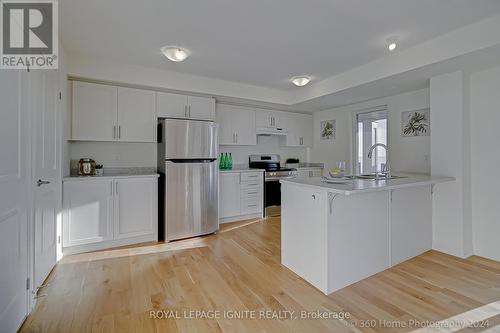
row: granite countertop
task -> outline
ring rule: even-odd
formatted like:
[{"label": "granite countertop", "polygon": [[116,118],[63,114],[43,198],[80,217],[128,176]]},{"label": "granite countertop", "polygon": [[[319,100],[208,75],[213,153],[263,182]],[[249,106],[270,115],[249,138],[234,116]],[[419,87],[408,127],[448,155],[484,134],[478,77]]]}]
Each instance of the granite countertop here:
[{"label": "granite countertop", "polygon": [[339,179],[337,183],[328,183],[323,181],[321,177],[301,179],[289,179],[281,180],[282,183],[287,183],[312,188],[325,190],[329,192],[345,195],[370,192],[383,191],[418,186],[431,185],[456,180],[452,177],[440,177],[417,174],[397,174],[395,175],[402,177],[389,180],[382,180],[376,181],[372,180],[358,179],[343,180]]},{"label": "granite countertop", "polygon": [[85,176],[74,174],[64,177],[63,181],[73,181],[96,180],[101,179],[106,180],[116,178],[140,178],[159,177],[159,175],[154,167],[134,167],[130,168],[105,168],[103,176]]},{"label": "granite countertop", "polygon": [[223,170],[219,170],[220,173],[242,172],[265,172],[265,169],[249,168],[249,166],[245,164],[235,164],[237,165],[233,165],[232,169]]}]

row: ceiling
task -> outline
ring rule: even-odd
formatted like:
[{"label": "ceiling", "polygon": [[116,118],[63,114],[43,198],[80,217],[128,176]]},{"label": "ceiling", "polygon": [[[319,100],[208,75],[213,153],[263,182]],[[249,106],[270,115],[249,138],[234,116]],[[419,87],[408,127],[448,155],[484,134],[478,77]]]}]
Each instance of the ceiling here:
[{"label": "ceiling", "polygon": [[[396,35],[400,37],[400,45],[396,52],[416,45],[437,36],[500,13],[500,0],[275,0],[271,1],[213,0],[209,1],[189,0],[149,0],[145,1],[119,0],[65,0],[60,2],[61,18],[61,38],[68,52],[154,68],[288,91],[301,88],[293,87],[289,81],[291,76],[305,74],[313,76],[314,83],[388,55],[386,38]],[[160,47],[165,45],[178,45],[188,48],[192,53],[191,57],[183,63],[173,63],[166,60],[160,52]],[[407,85],[413,87],[421,87],[423,80]],[[328,103],[316,103],[313,107],[317,109]]]}]

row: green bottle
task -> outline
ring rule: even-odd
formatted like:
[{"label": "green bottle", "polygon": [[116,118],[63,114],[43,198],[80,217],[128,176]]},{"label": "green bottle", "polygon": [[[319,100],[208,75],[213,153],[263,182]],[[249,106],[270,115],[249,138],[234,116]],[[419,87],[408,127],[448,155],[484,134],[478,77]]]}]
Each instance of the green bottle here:
[{"label": "green bottle", "polygon": [[229,156],[227,166],[228,169],[232,169],[233,163],[232,157],[232,153],[229,153]]},{"label": "green bottle", "polygon": [[224,154],[225,153],[221,153],[220,162],[219,161],[220,167],[220,169],[223,170],[225,169],[226,161]]}]

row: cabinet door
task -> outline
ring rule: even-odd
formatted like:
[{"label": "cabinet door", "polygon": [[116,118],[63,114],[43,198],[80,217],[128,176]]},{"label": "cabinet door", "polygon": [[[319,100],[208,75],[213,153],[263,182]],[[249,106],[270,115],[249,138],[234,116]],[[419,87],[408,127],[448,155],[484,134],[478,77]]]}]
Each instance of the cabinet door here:
[{"label": "cabinet door", "polygon": [[286,141],[286,146],[300,146],[301,144],[301,138],[298,124],[298,120],[296,115],[288,115],[285,119],[287,132]]},{"label": "cabinet door", "polygon": [[218,130],[219,140],[219,145],[231,145],[235,144],[235,137],[232,126],[232,120],[234,117],[233,113],[232,106],[226,105],[218,105],[216,113],[216,121],[219,126]]},{"label": "cabinet door", "polygon": [[240,173],[219,173],[219,197],[220,209],[219,213],[221,219],[222,218],[240,215]]},{"label": "cabinet door", "polygon": [[312,147],[313,143],[313,127],[312,129],[313,124],[312,117],[310,116],[299,116],[301,117],[298,122],[298,127],[297,125],[299,135],[301,139],[300,141],[301,145],[301,146],[308,147]]},{"label": "cabinet door", "polygon": [[271,112],[266,110],[259,109],[257,110],[256,111],[256,127],[259,128],[273,128],[273,122],[271,114]]},{"label": "cabinet door", "polygon": [[231,115],[232,119],[232,128],[235,135],[235,143],[238,145],[256,145],[257,143],[256,131],[255,120],[255,112],[252,108],[238,107],[234,110],[235,112]]},{"label": "cabinet door", "polygon": [[190,119],[205,120],[215,120],[215,101],[213,98],[190,96],[188,96],[189,116]]},{"label": "cabinet door", "polygon": [[111,180],[84,180],[80,181],[64,182],[63,197],[65,212],[65,216],[63,226],[63,247],[87,244],[105,241],[113,238],[112,226],[113,216],[113,189]]},{"label": "cabinet door", "polygon": [[283,129],[283,130],[287,129],[286,126],[286,113],[277,111],[273,111],[275,112],[271,112],[270,117],[271,115],[272,127],[273,127],[277,129]]},{"label": "cabinet door", "polygon": [[180,118],[187,118],[187,96],[178,94],[166,93],[158,92],[157,95],[157,117]]},{"label": "cabinet door", "polygon": [[124,179],[118,179],[114,181],[114,189],[115,193],[114,202],[114,235],[115,239],[133,237],[151,234],[156,232],[157,214],[157,179],[145,178],[128,178]]},{"label": "cabinet door", "polygon": [[152,91],[118,87],[118,132],[117,137],[119,141],[132,142],[155,142],[156,118],[156,106],[155,93]]},{"label": "cabinet door", "polygon": [[72,134],[71,136],[73,140],[101,141],[114,141],[117,136],[117,130],[116,126],[117,118],[117,87],[105,85],[75,81],[73,81],[72,88],[73,88],[72,109]]}]

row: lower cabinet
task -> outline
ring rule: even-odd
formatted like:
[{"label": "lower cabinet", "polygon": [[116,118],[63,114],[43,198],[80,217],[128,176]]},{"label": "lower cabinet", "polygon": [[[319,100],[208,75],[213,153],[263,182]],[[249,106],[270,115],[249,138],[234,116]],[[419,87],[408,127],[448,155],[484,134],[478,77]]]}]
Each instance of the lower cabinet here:
[{"label": "lower cabinet", "polygon": [[235,172],[221,172],[219,176],[219,214],[221,223],[229,222],[253,218],[263,218],[263,172]]},{"label": "lower cabinet", "polygon": [[157,240],[157,177],[138,177],[136,178],[89,179],[69,181],[65,181],[63,187],[63,205],[64,209],[63,224],[63,252],[67,254],[76,253],[142,242]]}]

